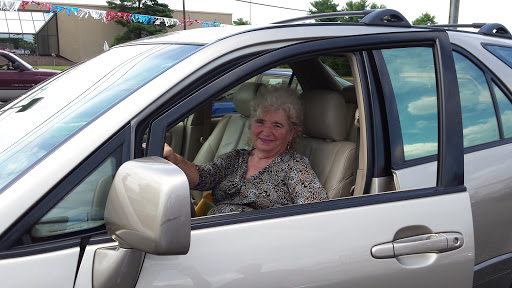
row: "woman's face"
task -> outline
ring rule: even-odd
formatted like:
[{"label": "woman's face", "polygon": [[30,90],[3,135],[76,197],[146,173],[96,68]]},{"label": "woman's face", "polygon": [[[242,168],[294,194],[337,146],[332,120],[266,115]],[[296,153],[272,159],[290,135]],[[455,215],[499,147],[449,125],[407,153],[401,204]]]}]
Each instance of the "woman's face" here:
[{"label": "woman's face", "polygon": [[286,114],[280,110],[276,110],[272,111],[266,111],[257,116],[254,117],[251,129],[251,138],[256,150],[275,157],[281,154],[285,151],[295,132],[295,126],[291,131],[288,123]]}]

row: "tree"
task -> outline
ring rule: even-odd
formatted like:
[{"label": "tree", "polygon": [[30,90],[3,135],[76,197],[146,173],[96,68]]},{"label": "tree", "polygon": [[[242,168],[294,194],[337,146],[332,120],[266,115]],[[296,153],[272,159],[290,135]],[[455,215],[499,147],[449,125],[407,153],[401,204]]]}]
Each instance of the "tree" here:
[{"label": "tree", "polygon": [[[339,12],[338,9],[338,4],[334,3],[333,0],[317,0],[313,2],[310,2],[310,5],[315,9],[309,9],[308,15],[309,14],[310,15],[324,13],[328,13]],[[338,18],[326,18],[324,19],[315,19],[316,22],[336,22]]]},{"label": "tree", "polygon": [[[368,0],[360,0],[358,1],[348,1],[345,3],[345,7],[343,7],[340,11],[344,12],[347,11],[362,11],[368,9],[386,9],[386,5],[379,5],[373,2],[368,4]],[[337,19],[340,22],[359,22],[359,17],[342,17]]]},{"label": "tree", "polygon": [[[333,0],[318,0],[310,3],[315,10],[309,9],[309,15],[321,13],[341,12],[352,11],[362,11],[368,9],[384,9],[387,7],[384,5],[379,5],[373,2],[369,3],[368,4],[368,0],[363,0],[353,1],[351,0],[346,2],[344,7],[338,10],[338,4],[334,3]],[[317,19],[314,21],[321,22],[359,22],[359,17],[339,17],[337,18]]]},{"label": "tree", "polygon": [[438,24],[438,23],[435,19],[436,17],[431,15],[427,12],[425,12],[419,17],[415,19],[412,23],[414,25],[427,25]]},{"label": "tree", "polygon": [[238,18],[237,20],[233,21],[233,25],[251,25],[251,22],[248,21],[243,19],[244,18]]},{"label": "tree", "polygon": [[[169,8],[167,4],[159,3],[158,0],[117,0],[113,1],[106,1],[110,10],[127,13],[153,16],[169,18],[172,18],[173,10]],[[167,27],[165,23],[155,24],[146,24],[138,22],[134,22],[117,20],[114,22],[128,29],[124,33],[115,36],[113,45],[115,45],[144,37],[168,32]]]}]

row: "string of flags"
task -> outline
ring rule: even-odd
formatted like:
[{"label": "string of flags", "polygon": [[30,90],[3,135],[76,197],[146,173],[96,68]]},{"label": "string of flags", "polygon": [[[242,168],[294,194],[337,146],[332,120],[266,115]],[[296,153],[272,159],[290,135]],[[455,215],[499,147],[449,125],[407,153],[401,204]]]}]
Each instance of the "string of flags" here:
[{"label": "string of flags", "polygon": [[14,12],[19,10],[24,11],[28,5],[36,5],[40,8],[47,9],[49,14],[62,12],[68,14],[68,16],[74,15],[80,18],[86,18],[89,16],[96,20],[100,20],[106,23],[117,20],[121,21],[136,22],[147,24],[154,24],[158,25],[163,23],[167,26],[176,25],[186,25],[190,26],[195,23],[203,26],[204,27],[221,27],[226,25],[224,24],[217,23],[215,19],[213,22],[207,22],[196,20],[191,20],[189,15],[188,20],[152,16],[112,11],[106,11],[90,9],[72,7],[57,5],[34,1],[18,1],[0,0],[0,10]]}]

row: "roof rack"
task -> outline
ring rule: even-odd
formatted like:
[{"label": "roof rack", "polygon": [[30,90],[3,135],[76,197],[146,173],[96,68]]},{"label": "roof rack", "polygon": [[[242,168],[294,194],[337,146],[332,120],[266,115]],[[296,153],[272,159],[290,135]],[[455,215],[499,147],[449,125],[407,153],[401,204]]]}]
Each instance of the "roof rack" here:
[{"label": "roof rack", "polygon": [[293,23],[310,20],[331,18],[338,17],[365,17],[359,22],[368,25],[391,26],[401,26],[410,27],[411,25],[403,15],[399,12],[395,10],[391,9],[368,9],[361,11],[352,11],[340,12],[326,13],[316,14],[300,17],[279,21],[272,23],[273,24],[286,24]]},{"label": "roof rack", "polygon": [[443,24],[427,25],[422,27],[429,27],[452,28],[472,28],[479,29],[477,33],[484,35],[500,37],[505,38],[512,39],[512,35],[510,31],[503,25],[498,23],[474,23],[472,24]]}]

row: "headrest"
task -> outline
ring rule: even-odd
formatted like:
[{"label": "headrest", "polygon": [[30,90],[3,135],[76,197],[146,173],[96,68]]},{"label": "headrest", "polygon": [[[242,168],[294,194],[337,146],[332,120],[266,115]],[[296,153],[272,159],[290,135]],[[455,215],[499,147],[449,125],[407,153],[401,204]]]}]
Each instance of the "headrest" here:
[{"label": "headrest", "polygon": [[304,107],[304,134],[312,137],[332,140],[333,141],[342,141],[346,139],[349,132],[350,124],[352,120],[347,118],[351,117],[348,115],[345,101],[341,94],[337,92],[329,90],[313,90],[309,91],[304,91],[301,95]]},{"label": "headrest", "polygon": [[249,117],[251,113],[251,102],[255,97],[259,89],[263,84],[261,83],[249,82],[241,84],[237,91],[235,93],[233,97],[233,102],[236,110],[241,114],[245,116]]}]

